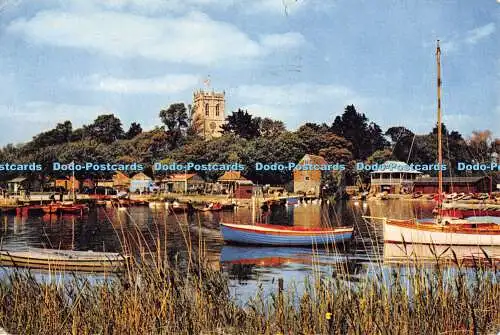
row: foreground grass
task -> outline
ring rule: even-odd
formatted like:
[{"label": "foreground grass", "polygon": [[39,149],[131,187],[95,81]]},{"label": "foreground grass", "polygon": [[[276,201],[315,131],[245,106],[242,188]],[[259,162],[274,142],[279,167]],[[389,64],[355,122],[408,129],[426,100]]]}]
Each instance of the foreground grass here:
[{"label": "foreground grass", "polygon": [[477,265],[465,275],[465,270],[458,265],[451,273],[448,268],[435,265],[432,269],[414,264],[410,278],[399,278],[401,271],[394,271],[391,278],[371,277],[354,285],[339,278],[314,278],[299,298],[292,292],[278,290],[269,298],[258,294],[244,307],[236,305],[230,297],[227,278],[220,272],[213,270],[199,261],[181,267],[163,260],[159,262],[143,262],[134,264],[117,279],[91,285],[84,277],[75,277],[61,285],[37,282],[30,274],[16,272],[0,280],[0,326],[14,334],[477,334],[500,332],[500,288],[498,282],[498,270]]}]

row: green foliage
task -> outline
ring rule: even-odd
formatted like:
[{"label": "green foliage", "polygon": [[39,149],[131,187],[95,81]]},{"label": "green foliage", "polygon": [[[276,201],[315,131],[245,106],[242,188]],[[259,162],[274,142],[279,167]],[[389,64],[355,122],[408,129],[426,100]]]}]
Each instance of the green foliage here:
[{"label": "green foliage", "polygon": [[388,149],[384,149],[382,150],[378,150],[375,152],[367,159],[367,163],[371,164],[376,163],[380,164],[385,162],[389,160],[394,160],[394,154]]},{"label": "green foliage", "polygon": [[85,137],[91,139],[95,140],[100,143],[104,143],[109,144],[115,141],[124,137],[124,132],[122,128],[122,124],[119,118],[115,117],[114,114],[99,115],[92,124],[88,126],[84,127],[84,133]]},{"label": "green foliage", "polygon": [[130,127],[125,136],[126,139],[133,139],[133,138],[141,133],[142,133],[142,128],[140,124],[135,122],[133,122],[130,126]]},{"label": "green foliage", "polygon": [[[125,134],[120,120],[112,114],[101,115],[91,124],[74,130],[70,121],[57,124],[54,129],[37,134],[29,143],[17,145],[9,144],[0,150],[0,161],[20,164],[34,162],[42,164],[45,169],[42,173],[52,173],[50,167],[55,160],[64,163],[75,161],[140,163],[145,164],[147,169],[157,161],[171,162],[222,163],[241,163],[246,165],[245,176],[261,184],[284,184],[292,179],[291,171],[255,171],[255,163],[297,162],[306,154],[322,155],[329,163],[343,163],[349,168],[354,166],[355,160],[364,160],[370,163],[393,159],[418,163],[432,163],[437,161],[437,128],[425,135],[417,135],[403,127],[391,127],[383,134],[379,126],[370,122],[366,116],[357,112],[353,105],[346,106],[344,113],[336,118],[332,125],[311,123],[305,123],[295,131],[287,131],[282,121],[255,117],[240,109],[227,117],[227,124],[223,126],[223,136],[207,141],[199,137],[189,125],[188,111],[184,103],[175,103],[160,111],[160,118],[165,125],[143,133],[141,125],[134,121]],[[449,131],[443,124],[443,161],[453,167],[459,161],[488,161],[492,152],[500,152],[500,139],[494,139],[489,131],[475,131],[467,141],[456,131]],[[342,177],[349,184],[360,176],[348,170]],[[220,176],[222,172],[205,172],[202,176],[214,180]],[[15,175],[3,173],[2,180],[7,180]],[[390,147],[384,135],[391,139]]]},{"label": "green foliage", "polygon": [[175,149],[180,145],[184,135],[189,125],[188,122],[188,118],[187,109],[184,103],[175,103],[170,105],[167,109],[162,109],[159,114],[160,118],[163,123],[167,128],[168,140],[169,145],[171,149]]},{"label": "green foliage", "polygon": [[270,118],[262,118],[264,119],[260,119],[259,125],[260,125],[259,131],[261,136],[266,137],[273,137],[278,136],[285,132],[286,128],[283,122],[278,120],[274,120]]},{"label": "green foliage", "polygon": [[373,152],[384,148],[389,143],[384,139],[382,131],[379,126],[374,123],[368,123],[368,119],[364,114],[358,113],[353,105],[348,105],[341,116],[337,116],[332,124],[331,131],[337,135],[343,137],[352,143],[352,151],[354,159],[365,159]]},{"label": "green foliage", "polygon": [[386,131],[386,135],[390,136],[392,143],[392,148],[393,154],[396,159],[400,161],[407,161],[410,153],[412,143],[413,143],[415,135],[414,133],[404,127],[391,127]]},{"label": "green foliage", "polygon": [[241,110],[243,109],[238,109],[238,111],[233,113],[226,118],[227,123],[222,126],[223,134],[234,134],[240,137],[247,139],[252,139],[260,136],[260,118],[255,118],[246,111]]},{"label": "green foliage", "polygon": [[33,138],[33,140],[27,150],[34,150],[52,145],[62,144],[70,141],[72,134],[72,124],[69,120],[62,123],[58,123],[54,129],[41,133]]}]

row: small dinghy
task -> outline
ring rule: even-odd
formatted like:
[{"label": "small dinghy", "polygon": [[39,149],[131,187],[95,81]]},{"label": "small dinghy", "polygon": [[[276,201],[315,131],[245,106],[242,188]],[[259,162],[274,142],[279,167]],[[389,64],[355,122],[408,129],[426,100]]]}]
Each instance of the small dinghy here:
[{"label": "small dinghy", "polygon": [[22,267],[63,271],[87,271],[98,272],[118,270],[126,265],[126,263],[129,258],[118,253],[108,252],[80,251],[61,250],[53,249],[29,248],[24,250],[0,250],[0,264],[7,266]]}]

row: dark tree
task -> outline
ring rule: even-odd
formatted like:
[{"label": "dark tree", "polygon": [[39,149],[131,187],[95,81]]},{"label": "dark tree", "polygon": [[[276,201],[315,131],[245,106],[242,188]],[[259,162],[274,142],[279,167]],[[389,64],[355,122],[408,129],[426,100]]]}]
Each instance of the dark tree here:
[{"label": "dark tree", "polygon": [[368,119],[364,114],[358,113],[353,105],[348,105],[341,116],[336,117],[331,127],[331,131],[336,134],[343,137],[352,143],[353,147],[352,153],[355,159],[365,159],[377,150],[383,149],[387,142],[384,138],[380,129],[375,123],[369,123]]},{"label": "dark tree", "polygon": [[262,118],[264,119],[260,119],[260,135],[266,137],[273,137],[278,136],[287,130],[283,122],[278,120],[274,120],[269,118]]},{"label": "dark tree", "polygon": [[122,124],[119,118],[115,117],[114,114],[99,115],[96,120],[91,125],[84,127],[85,136],[98,141],[99,142],[108,144],[120,139],[124,138],[124,132],[122,128]]},{"label": "dark tree", "polygon": [[33,149],[41,148],[52,145],[62,144],[70,141],[72,133],[72,124],[69,120],[62,123],[58,123],[54,129],[41,133],[33,138],[31,145]]},{"label": "dark tree", "polygon": [[175,103],[170,105],[167,109],[162,109],[159,114],[160,118],[163,123],[167,127],[167,131],[182,130],[188,127],[188,118],[187,109],[184,103]]},{"label": "dark tree", "polygon": [[304,147],[304,152],[311,154],[319,154],[320,150],[328,147],[330,145],[327,142],[328,135],[334,135],[326,125],[320,125],[313,123],[306,123],[300,127],[295,133],[300,139]]},{"label": "dark tree", "polygon": [[411,151],[416,148],[412,148],[413,142],[414,142],[415,134],[406,128],[398,126],[400,127],[392,127],[387,130],[385,134],[391,138],[392,146],[392,152],[394,157],[398,160],[406,162],[410,156]]},{"label": "dark tree", "polygon": [[132,139],[136,136],[142,133],[142,128],[140,124],[135,122],[133,122],[130,126],[130,127],[125,136],[126,139]]},{"label": "dark tree", "polygon": [[226,118],[227,123],[222,126],[222,134],[234,134],[242,138],[249,139],[257,138],[260,134],[260,119],[252,117],[253,116],[247,112],[249,111],[243,111],[242,109],[238,109],[238,111],[233,113]]},{"label": "dark tree", "polygon": [[181,143],[189,124],[188,123],[189,118],[188,116],[187,109],[184,103],[175,103],[170,105],[167,109],[162,109],[159,114],[160,118],[167,128],[167,132],[169,145],[171,149],[177,148]]}]

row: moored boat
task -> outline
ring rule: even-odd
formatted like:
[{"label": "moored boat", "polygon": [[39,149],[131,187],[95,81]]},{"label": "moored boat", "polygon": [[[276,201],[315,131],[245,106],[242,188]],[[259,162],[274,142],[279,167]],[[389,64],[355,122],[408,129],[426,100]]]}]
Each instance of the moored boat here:
[{"label": "moored boat", "polygon": [[37,248],[29,248],[24,250],[0,250],[0,263],[5,266],[26,267],[31,268],[46,269],[66,271],[106,271],[115,270],[125,266],[129,257],[118,253],[106,252],[80,251],[75,251]]},{"label": "moored boat", "polygon": [[442,223],[437,223],[436,219],[420,220],[407,220],[385,219],[383,224],[384,242],[395,243],[422,244],[449,245],[493,246],[500,246],[500,225],[490,222],[487,218],[483,221],[471,221],[466,219],[442,218]]},{"label": "moored boat", "polygon": [[332,244],[341,242],[345,242],[351,239],[353,235],[353,227],[312,228],[304,227],[263,224],[247,225],[239,224],[221,223],[220,228],[223,238],[226,243],[259,245],[274,246],[306,246]]},{"label": "moored boat", "polygon": [[87,211],[88,211],[88,206],[84,204],[62,203],[56,203],[54,204],[44,205],[37,207],[40,209],[46,214],[60,214],[58,213],[67,214],[82,214]]},{"label": "moored boat", "polygon": [[436,214],[442,217],[451,217],[455,218],[460,219],[475,217],[495,217],[500,218],[500,209],[488,207],[484,207],[476,209],[466,208],[443,208],[435,210]]},{"label": "moored boat", "polygon": [[223,209],[223,208],[222,204],[218,203],[210,203],[205,207],[201,209],[200,210],[204,212],[211,211],[222,211]]},{"label": "moored boat", "polygon": [[384,257],[384,263],[388,263],[412,261],[426,263],[439,261],[443,263],[454,263],[459,260],[462,264],[472,264],[479,262],[490,260],[492,265],[500,265],[500,246],[494,246],[490,247],[484,246],[460,246],[412,244],[407,245],[388,243],[384,243],[383,255]]},{"label": "moored boat", "polygon": [[[437,207],[435,211],[437,217],[425,220],[402,220],[382,218],[383,220],[384,241],[397,243],[414,244],[455,245],[488,246],[500,246],[500,223],[495,220],[496,218],[490,215],[485,216],[477,215],[466,217],[458,212],[447,212],[448,209],[443,207],[443,202],[446,197],[443,191],[443,169],[438,169],[438,192],[435,197],[437,203]],[[437,75],[437,140],[438,166],[443,166],[442,149],[441,94],[440,56],[441,52],[438,40],[436,51]],[[455,192],[446,198],[452,199],[460,197],[465,198]],[[483,193],[479,198],[485,198]]]}]

